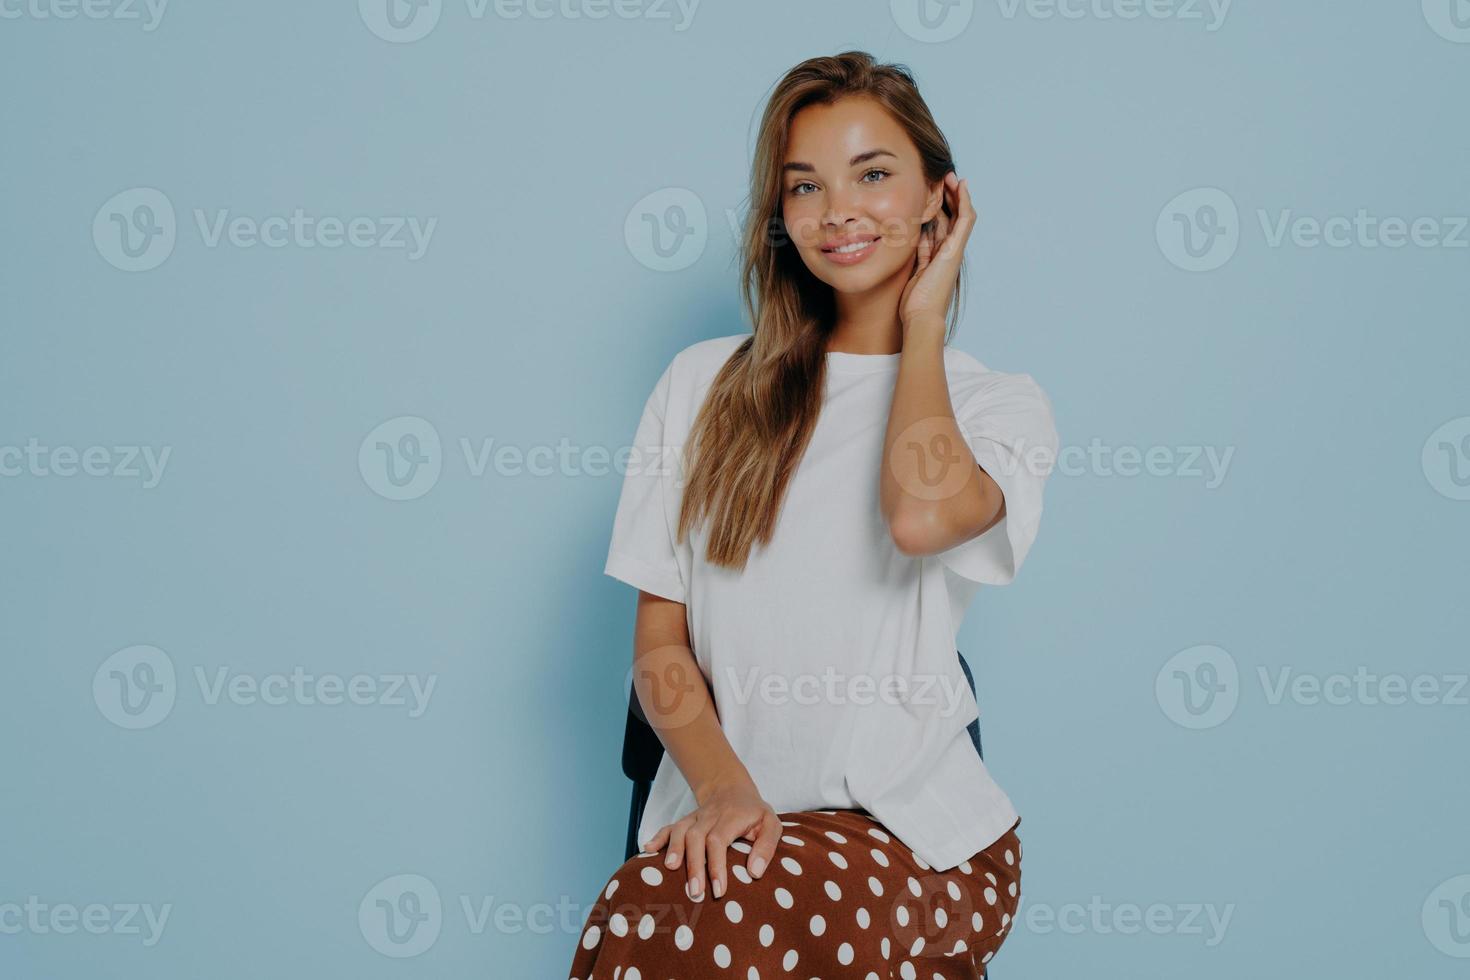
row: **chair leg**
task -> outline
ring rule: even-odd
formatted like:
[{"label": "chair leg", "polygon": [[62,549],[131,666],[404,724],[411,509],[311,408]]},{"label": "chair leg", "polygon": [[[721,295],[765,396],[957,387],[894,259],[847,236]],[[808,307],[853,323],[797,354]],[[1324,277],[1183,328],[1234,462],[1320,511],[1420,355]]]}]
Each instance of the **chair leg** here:
[{"label": "chair leg", "polygon": [[629,816],[625,846],[625,861],[630,859],[640,851],[641,842],[637,840],[637,832],[651,789],[651,782],[641,781],[634,781],[631,795]]}]

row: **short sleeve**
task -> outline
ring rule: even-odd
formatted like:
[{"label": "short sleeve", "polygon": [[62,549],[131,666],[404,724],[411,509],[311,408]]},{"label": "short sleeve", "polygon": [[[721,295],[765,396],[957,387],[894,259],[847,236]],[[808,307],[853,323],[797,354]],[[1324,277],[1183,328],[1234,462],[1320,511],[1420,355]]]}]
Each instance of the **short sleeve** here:
[{"label": "short sleeve", "polygon": [[956,420],[977,463],[1001,487],[1005,500],[1005,516],[985,532],[937,555],[944,565],[964,578],[983,584],[1004,585],[1013,581],[1036,538],[1043,509],[1043,490],[1056,462],[1059,441],[1049,397],[1030,375],[996,373],[986,377],[955,406]]},{"label": "short sleeve", "polygon": [[671,361],[647,399],[629,454],[616,512],[604,573],[643,591],[683,603],[687,591],[674,540],[677,516],[679,461],[680,446],[666,445],[665,426],[673,365]]}]

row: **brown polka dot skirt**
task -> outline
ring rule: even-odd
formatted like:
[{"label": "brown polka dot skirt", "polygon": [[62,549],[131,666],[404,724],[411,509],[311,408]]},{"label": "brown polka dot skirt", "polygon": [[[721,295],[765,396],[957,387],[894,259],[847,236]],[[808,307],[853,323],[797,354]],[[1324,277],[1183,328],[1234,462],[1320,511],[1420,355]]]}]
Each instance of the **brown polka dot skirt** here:
[{"label": "brown polka dot skirt", "polygon": [[685,896],[686,868],[665,869],[660,855],[641,853],[626,861],[607,882],[585,922],[569,975],[572,980],[791,980],[955,980],[980,978],[1008,932],[1019,904],[1021,848],[1017,821],[998,841],[947,872],[936,872],[863,810],[781,812],[783,832],[771,865],[760,879],[752,878],[743,863],[751,848],[746,840],[733,843],[725,894],[717,899],[706,885],[703,902]]}]

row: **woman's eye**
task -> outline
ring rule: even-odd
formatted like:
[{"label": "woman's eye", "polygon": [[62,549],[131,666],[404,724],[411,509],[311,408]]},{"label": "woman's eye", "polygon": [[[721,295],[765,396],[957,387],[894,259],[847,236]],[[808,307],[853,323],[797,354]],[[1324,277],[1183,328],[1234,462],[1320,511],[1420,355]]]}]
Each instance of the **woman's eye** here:
[{"label": "woman's eye", "polygon": [[800,182],[791,189],[791,193],[795,194],[799,194],[802,187],[811,186],[810,182]]},{"label": "woman's eye", "polygon": [[872,174],[881,174],[885,176],[888,175],[888,171],[878,168],[874,168],[865,172],[864,179],[865,179]]}]

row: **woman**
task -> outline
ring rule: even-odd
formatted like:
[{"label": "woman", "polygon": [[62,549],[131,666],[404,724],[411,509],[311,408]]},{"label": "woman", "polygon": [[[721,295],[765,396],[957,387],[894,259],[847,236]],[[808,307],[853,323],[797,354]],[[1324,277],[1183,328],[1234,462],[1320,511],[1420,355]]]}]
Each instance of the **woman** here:
[{"label": "woman", "polygon": [[644,849],[613,874],[592,906],[569,973],[576,980],[689,980],[706,977],[955,978],[980,976],[1008,932],[1019,901],[1019,815],[985,769],[965,729],[978,711],[956,656],[955,631],[979,584],[1011,582],[1035,537],[1057,439],[1049,400],[1029,375],[996,373],[945,343],[957,319],[962,251],[976,218],[965,181],[953,175],[950,151],[906,68],[851,51],[798,64],[777,85],[763,115],[754,162],[742,277],[753,333],[696,342],[673,357],[646,403],[620,498],[605,572],[638,588],[634,674],[640,702],[666,749],[638,832]]}]

